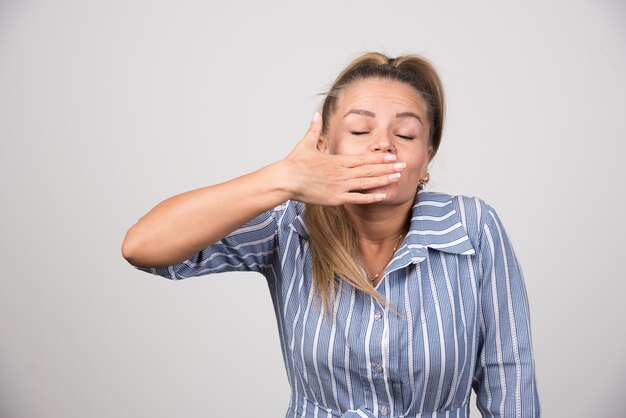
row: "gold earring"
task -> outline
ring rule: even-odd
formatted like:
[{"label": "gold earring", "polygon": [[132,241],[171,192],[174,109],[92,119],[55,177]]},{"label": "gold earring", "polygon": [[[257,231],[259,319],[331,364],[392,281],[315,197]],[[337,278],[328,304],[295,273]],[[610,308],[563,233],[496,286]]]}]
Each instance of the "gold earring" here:
[{"label": "gold earring", "polygon": [[426,178],[424,179],[420,179],[419,182],[419,186],[422,187],[430,180],[430,176],[428,170],[426,173]]}]

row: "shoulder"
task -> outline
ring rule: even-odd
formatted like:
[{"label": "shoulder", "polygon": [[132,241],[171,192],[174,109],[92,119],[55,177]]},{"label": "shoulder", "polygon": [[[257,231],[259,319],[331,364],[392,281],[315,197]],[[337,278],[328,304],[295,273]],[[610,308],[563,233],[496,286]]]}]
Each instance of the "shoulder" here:
[{"label": "shoulder", "polygon": [[296,232],[303,236],[308,236],[304,222],[304,218],[305,204],[299,201],[287,200],[287,201],[277,206],[273,210],[273,214],[276,220],[279,232],[280,231],[292,229]]},{"label": "shoulder", "polygon": [[303,215],[305,207],[304,203],[292,200],[288,200],[273,208],[273,212],[276,219],[286,221],[291,221],[295,218]]},{"label": "shoulder", "polygon": [[482,198],[477,196],[460,194],[451,194],[443,192],[419,190],[418,204],[436,204],[431,202],[436,202],[449,208],[446,212],[450,213],[456,217],[457,222],[460,222],[465,229],[470,240],[475,248],[479,248],[485,226],[489,222],[489,218],[495,215],[495,211],[491,205]]}]

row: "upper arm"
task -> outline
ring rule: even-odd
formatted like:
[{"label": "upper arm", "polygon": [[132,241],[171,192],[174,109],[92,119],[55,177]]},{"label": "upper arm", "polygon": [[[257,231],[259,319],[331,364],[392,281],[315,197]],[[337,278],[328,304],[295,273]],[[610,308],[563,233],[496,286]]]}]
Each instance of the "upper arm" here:
[{"label": "upper arm", "polygon": [[480,242],[479,261],[481,274],[480,285],[480,303],[481,329],[475,377],[473,386],[477,394],[477,404],[482,413],[490,416],[519,417],[535,417],[541,415],[536,385],[534,360],[531,337],[529,304],[522,270],[519,264],[510,240],[496,211],[488,205],[484,204],[483,219]]},{"label": "upper arm", "polygon": [[216,243],[209,246],[186,260],[174,265],[162,267],[134,267],[140,270],[175,280],[215,273],[231,271],[253,271],[263,273],[272,263],[277,251],[277,228],[276,211],[272,209],[263,213],[240,227]]}]

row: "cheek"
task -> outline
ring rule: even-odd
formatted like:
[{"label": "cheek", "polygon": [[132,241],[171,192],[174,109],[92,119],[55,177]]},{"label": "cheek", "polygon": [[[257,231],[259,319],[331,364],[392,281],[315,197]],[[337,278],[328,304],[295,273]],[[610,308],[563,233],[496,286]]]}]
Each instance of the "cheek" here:
[{"label": "cheek", "polygon": [[417,171],[423,170],[427,167],[428,163],[428,148],[422,144],[417,142],[415,143],[404,143],[405,146],[400,149],[398,153],[400,158],[403,158],[403,161],[407,163],[407,168],[410,167]]},{"label": "cheek", "polygon": [[412,164],[407,161],[407,168],[402,172],[402,176],[405,181],[412,184],[415,183],[415,184],[419,181],[421,170],[421,165],[414,162]]},{"label": "cheek", "polygon": [[403,177],[406,177],[406,180],[412,182],[417,182],[421,178],[423,173],[426,171],[428,162],[427,157],[423,155],[420,151],[413,150],[413,152],[406,152],[399,156],[399,160],[405,162],[407,166],[403,173]]},{"label": "cheek", "polygon": [[407,166],[412,168],[415,173],[419,176],[420,173],[426,168],[427,164],[427,160],[425,159],[413,159],[413,160],[409,162],[407,160]]}]

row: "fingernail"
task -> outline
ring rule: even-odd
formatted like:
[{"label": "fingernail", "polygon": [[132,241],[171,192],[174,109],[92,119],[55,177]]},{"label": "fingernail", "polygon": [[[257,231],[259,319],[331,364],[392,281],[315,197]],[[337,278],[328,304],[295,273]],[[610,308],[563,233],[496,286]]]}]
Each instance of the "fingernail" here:
[{"label": "fingernail", "polygon": [[393,154],[386,154],[384,157],[384,161],[394,161],[398,158]]},{"label": "fingernail", "polygon": [[322,115],[318,112],[320,111],[316,111],[313,116],[313,122],[316,122],[320,120],[321,116]]},{"label": "fingernail", "polygon": [[395,164],[394,165],[394,169],[399,170],[406,168],[406,163],[402,162],[400,162]]},{"label": "fingernail", "polygon": [[385,200],[386,194],[382,193],[378,193],[380,194],[375,194],[375,199],[379,201],[383,200],[384,198]]},{"label": "fingernail", "polygon": [[392,174],[391,174],[387,177],[391,180],[396,180],[400,178],[401,176],[401,174],[399,173],[394,173]]}]

